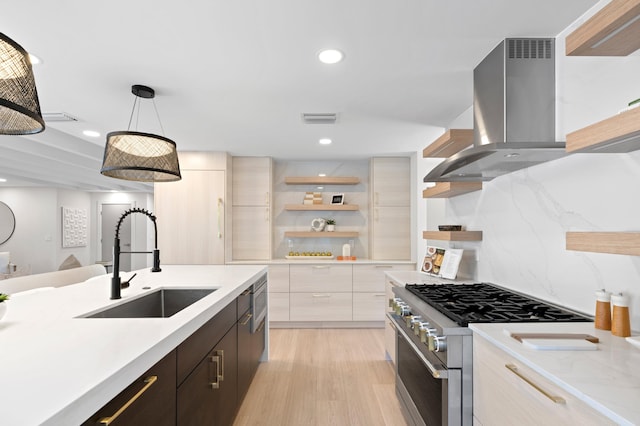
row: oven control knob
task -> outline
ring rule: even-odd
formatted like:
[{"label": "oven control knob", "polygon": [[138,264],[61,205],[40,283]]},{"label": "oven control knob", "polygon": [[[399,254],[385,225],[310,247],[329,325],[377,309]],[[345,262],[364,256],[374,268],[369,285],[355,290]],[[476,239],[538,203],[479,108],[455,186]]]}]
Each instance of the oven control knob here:
[{"label": "oven control knob", "polygon": [[420,322],[416,324],[415,324],[413,330],[414,328],[414,334],[419,337],[421,330],[428,328],[430,324],[427,322]]},{"label": "oven control knob", "polygon": [[430,351],[435,352],[442,352],[446,351],[446,336],[437,336],[433,335],[428,337],[428,346]]},{"label": "oven control knob", "polygon": [[401,313],[401,308],[404,306],[406,306],[406,304],[400,300],[394,302],[394,310],[397,315],[400,315]]},{"label": "oven control knob", "polygon": [[425,327],[427,328],[421,328],[420,331],[420,339],[421,343],[423,343],[427,344],[428,342],[428,337],[434,335],[434,334],[437,330],[434,328]]},{"label": "oven control knob", "polygon": [[420,323],[421,319],[421,316],[417,315],[411,315],[407,317],[406,318],[406,324],[408,328],[414,329],[416,323]]},{"label": "oven control knob", "polygon": [[389,301],[389,307],[393,308],[395,310],[397,303],[402,302],[402,299],[398,298],[390,298]]}]

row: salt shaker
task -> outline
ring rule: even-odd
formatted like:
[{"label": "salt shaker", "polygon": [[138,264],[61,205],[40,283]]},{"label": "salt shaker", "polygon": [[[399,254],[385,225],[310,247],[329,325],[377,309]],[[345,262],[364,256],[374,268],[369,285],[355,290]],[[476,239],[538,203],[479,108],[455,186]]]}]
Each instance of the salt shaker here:
[{"label": "salt shaker", "polygon": [[611,301],[613,305],[613,314],[611,331],[613,335],[621,337],[627,337],[631,335],[629,309],[629,298],[621,293],[618,295],[611,295]]},{"label": "salt shaker", "polygon": [[595,328],[603,330],[611,330],[611,293],[606,291],[603,289],[595,292],[596,296],[595,322]]}]

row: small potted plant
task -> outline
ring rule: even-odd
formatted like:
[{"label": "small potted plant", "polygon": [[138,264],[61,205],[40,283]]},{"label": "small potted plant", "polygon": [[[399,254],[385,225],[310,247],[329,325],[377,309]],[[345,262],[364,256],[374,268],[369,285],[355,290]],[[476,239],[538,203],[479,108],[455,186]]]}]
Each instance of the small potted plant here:
[{"label": "small potted plant", "polygon": [[326,229],[326,231],[331,232],[333,232],[335,229],[335,219],[325,219]]},{"label": "small potted plant", "polygon": [[0,293],[0,319],[5,315],[6,311],[7,308],[5,303],[4,302],[9,299],[9,295]]}]

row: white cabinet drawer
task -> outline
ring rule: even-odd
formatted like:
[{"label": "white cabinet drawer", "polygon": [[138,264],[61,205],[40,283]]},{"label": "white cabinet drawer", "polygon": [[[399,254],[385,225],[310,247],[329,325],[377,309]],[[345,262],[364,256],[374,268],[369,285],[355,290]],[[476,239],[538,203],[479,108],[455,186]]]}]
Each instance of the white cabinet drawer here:
[{"label": "white cabinet drawer", "polygon": [[385,308],[387,299],[385,292],[370,292],[366,293],[353,293],[353,321],[383,321],[385,318]]},{"label": "white cabinet drawer", "polygon": [[352,292],[352,265],[290,265],[290,292]]},{"label": "white cabinet drawer", "polygon": [[268,291],[271,293],[289,293],[289,265],[270,265],[268,268],[269,275],[268,280]]},{"label": "white cabinet drawer", "polygon": [[352,293],[346,293],[316,292],[318,293],[290,293],[290,321],[352,321]]},{"label": "white cabinet drawer", "polygon": [[408,271],[416,269],[414,265],[394,264],[387,264],[381,263],[379,264],[353,265],[353,292],[385,292],[385,271]]},{"label": "white cabinet drawer", "polygon": [[289,321],[289,293],[269,293],[268,297],[269,299],[269,321]]}]

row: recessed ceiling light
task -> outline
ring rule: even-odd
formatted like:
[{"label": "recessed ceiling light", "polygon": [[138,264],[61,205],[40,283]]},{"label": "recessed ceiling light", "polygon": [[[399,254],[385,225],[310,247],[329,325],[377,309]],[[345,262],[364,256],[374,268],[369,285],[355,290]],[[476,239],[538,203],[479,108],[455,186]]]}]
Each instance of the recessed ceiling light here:
[{"label": "recessed ceiling light", "polygon": [[318,176],[321,177],[326,177],[326,173],[319,173]]},{"label": "recessed ceiling light", "polygon": [[327,64],[336,64],[344,59],[344,54],[340,50],[334,49],[326,49],[318,52],[318,57],[321,62]]},{"label": "recessed ceiling light", "polygon": [[328,145],[332,143],[332,140],[328,138],[323,138],[319,140],[319,143],[322,145]]},{"label": "recessed ceiling light", "polygon": [[322,186],[318,186],[317,188],[318,190],[322,190],[325,188]]},{"label": "recessed ceiling light", "polygon": [[90,130],[84,130],[83,133],[85,136],[92,137],[99,137],[100,135],[100,133],[96,131]]},{"label": "recessed ceiling light", "polygon": [[0,178],[0,182],[6,182],[8,181],[4,178]]}]

